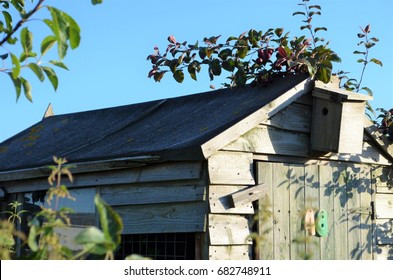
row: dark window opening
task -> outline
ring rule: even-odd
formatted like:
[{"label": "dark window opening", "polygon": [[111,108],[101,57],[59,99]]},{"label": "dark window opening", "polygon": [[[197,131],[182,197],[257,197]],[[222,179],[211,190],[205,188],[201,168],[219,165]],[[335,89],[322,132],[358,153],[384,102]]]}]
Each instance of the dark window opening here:
[{"label": "dark window opening", "polygon": [[155,233],[153,234],[134,234],[122,235],[122,240],[120,248],[117,251],[114,259],[123,260],[129,255],[136,254],[156,260],[195,260],[195,233]]}]

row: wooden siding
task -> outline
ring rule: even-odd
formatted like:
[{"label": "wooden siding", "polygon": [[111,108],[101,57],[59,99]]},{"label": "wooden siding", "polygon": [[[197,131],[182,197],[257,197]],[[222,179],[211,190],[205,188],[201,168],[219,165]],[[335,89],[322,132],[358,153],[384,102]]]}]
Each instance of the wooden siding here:
[{"label": "wooden siding", "polygon": [[202,232],[206,230],[206,218],[207,206],[205,202],[198,202],[194,203],[178,203],[162,204],[118,206],[113,208],[120,216],[122,218],[124,226],[123,234],[150,233],[188,232]]},{"label": "wooden siding", "polygon": [[376,189],[375,200],[375,205],[376,227],[375,231],[376,241],[376,254],[375,258],[379,260],[387,259],[392,260],[393,258],[393,168],[382,167],[380,166],[373,168],[372,173],[373,183]]},{"label": "wooden siding", "polygon": [[241,206],[235,207],[234,208],[231,202],[231,195],[241,190],[246,188],[248,186],[232,186],[218,185],[220,186],[211,185],[209,188],[209,199],[210,213],[215,214],[254,214],[254,208],[251,202]]},{"label": "wooden siding", "polygon": [[237,215],[227,215],[209,214],[209,236],[211,245],[233,245],[252,244],[252,241],[250,237],[250,232],[247,218],[243,216]]},{"label": "wooden siding", "polygon": [[[304,258],[323,259],[372,259],[373,242],[369,235],[373,229],[371,215],[366,213],[362,214],[365,208],[369,208],[372,194],[371,176],[369,168],[361,165],[348,164],[310,165],[258,162],[257,167],[257,183],[264,183],[270,186],[269,199],[260,201],[260,209],[267,212],[260,214],[259,232],[262,239],[258,252],[261,259],[300,259]],[[323,209],[328,212],[328,237],[306,236],[303,223],[304,210],[312,207],[316,211]]]},{"label": "wooden siding", "polygon": [[100,188],[100,195],[110,206],[131,205],[137,205],[161,203],[192,202],[193,201],[202,201],[206,200],[206,185],[204,185],[202,181],[200,183],[196,182],[194,184],[172,181],[174,182],[151,183],[122,185],[104,186]]},{"label": "wooden siding", "polygon": [[251,246],[247,245],[236,245],[234,246],[210,246],[209,249],[209,259],[212,260],[247,260],[251,259]]},{"label": "wooden siding", "polygon": [[[153,164],[135,168],[86,173],[81,173],[74,176],[74,180],[71,184],[67,179],[63,182],[70,188],[113,185],[139,183],[172,181],[187,180],[197,180],[201,178],[202,166],[202,162],[174,162],[170,163],[165,163]],[[1,186],[9,193],[13,193],[49,189],[47,178],[36,178],[38,179],[15,181],[0,182]]]},{"label": "wooden siding", "polygon": [[209,174],[210,184],[220,184],[227,185],[225,184],[236,185],[254,185],[255,183],[253,176],[252,177],[253,155],[250,153],[222,152],[217,152],[208,159],[208,170]]},{"label": "wooden siding", "polygon": [[251,247],[252,241],[250,237],[251,231],[251,221],[254,214],[254,208],[251,200],[234,206],[233,195],[241,193],[255,185],[254,174],[253,157],[252,153],[230,152],[219,151],[208,159],[209,183],[209,204],[208,227],[208,258],[215,260],[219,259],[223,260],[230,259],[242,260],[251,258]]},{"label": "wooden siding", "polygon": [[[207,185],[206,166],[199,162],[175,162],[171,163],[164,163],[157,166],[148,166],[137,168],[137,170],[128,170],[127,174],[131,173],[135,174],[135,180],[120,183],[116,181],[112,184],[106,184],[99,187],[99,192],[103,199],[117,211],[123,220],[124,226],[124,234],[150,233],[191,232],[205,232],[207,225],[207,213],[208,209],[207,196]],[[152,174],[153,170],[157,172]],[[136,174],[140,174],[137,178]]]},{"label": "wooden siding", "polygon": [[[231,151],[248,152],[260,155],[293,156],[317,160],[324,160],[345,161],[357,163],[372,163],[382,165],[390,165],[391,163],[380,151],[372,140],[367,140],[363,142],[362,150],[361,154],[352,154],[328,153],[319,155],[310,153],[310,145],[312,118],[312,98],[309,93],[294,102],[284,109],[247,132],[234,141],[222,148],[225,151]],[[358,136],[362,139],[361,135]]]}]

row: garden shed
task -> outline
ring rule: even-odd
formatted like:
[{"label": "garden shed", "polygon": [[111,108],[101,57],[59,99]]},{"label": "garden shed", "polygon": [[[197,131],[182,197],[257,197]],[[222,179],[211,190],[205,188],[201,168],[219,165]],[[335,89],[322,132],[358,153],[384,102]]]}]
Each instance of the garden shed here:
[{"label": "garden shed", "polygon": [[316,83],[307,76],[294,75],[275,80],[267,86],[224,89],[125,106],[52,116],[48,114],[41,121],[0,144],[0,193],[3,209],[10,200],[19,199],[31,213],[44,201],[47,184],[48,168],[54,155],[64,157],[73,165],[74,182],[66,182],[77,201],[67,205],[77,210],[71,217],[75,229],[63,233],[66,243],[79,228],[98,223],[92,197],[97,193],[121,215],[124,225],[122,245],[116,255],[120,259],[131,253],[138,253],[158,259],[356,259],[393,259],[393,147],[365,117],[366,96],[340,90],[336,86]]}]

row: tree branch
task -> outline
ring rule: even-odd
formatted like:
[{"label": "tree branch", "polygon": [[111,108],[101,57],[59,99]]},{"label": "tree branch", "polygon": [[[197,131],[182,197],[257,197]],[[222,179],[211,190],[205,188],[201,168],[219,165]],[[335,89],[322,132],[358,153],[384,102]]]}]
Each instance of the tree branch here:
[{"label": "tree branch", "polygon": [[0,46],[1,46],[9,40],[24,23],[34,14],[40,9],[42,4],[45,0],[39,0],[37,4],[30,12],[25,15],[27,16],[23,18],[19,21],[17,23],[14,27],[11,32],[6,35],[0,42]]}]

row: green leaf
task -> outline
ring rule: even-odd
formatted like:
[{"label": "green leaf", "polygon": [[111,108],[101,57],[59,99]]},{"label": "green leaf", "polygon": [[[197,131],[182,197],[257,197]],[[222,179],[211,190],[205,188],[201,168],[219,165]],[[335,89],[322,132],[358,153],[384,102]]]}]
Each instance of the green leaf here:
[{"label": "green leaf", "polygon": [[228,57],[232,55],[232,50],[228,48],[221,50],[219,54],[218,53],[218,57],[222,59],[222,60],[226,60]]},{"label": "green leaf", "polygon": [[380,60],[373,58],[371,58],[370,61],[378,65],[383,66],[382,62]]},{"label": "green leaf", "polygon": [[32,46],[33,34],[29,31],[27,27],[26,27],[22,29],[20,33],[20,38],[22,47],[25,53],[30,53],[32,50]]},{"label": "green leaf", "polygon": [[331,76],[331,68],[325,67],[320,67],[317,72],[316,74],[316,78],[321,81],[325,83],[326,83],[330,82]]},{"label": "green leaf", "polygon": [[13,64],[12,71],[13,78],[15,79],[19,76],[20,72],[20,65],[19,60],[15,55],[11,53],[12,63]]},{"label": "green leaf", "polygon": [[34,225],[32,225],[29,230],[28,243],[29,246],[32,251],[35,252],[38,250],[38,246],[37,242],[38,232],[37,227]]},{"label": "green leaf", "polygon": [[325,27],[318,27],[314,29],[314,31],[315,33],[321,30],[326,31],[327,31],[327,28]]},{"label": "green leaf", "polygon": [[41,67],[44,72],[50,81],[55,91],[57,90],[58,84],[58,78],[55,72],[52,68],[45,66],[43,66]]},{"label": "green leaf", "polygon": [[300,29],[302,30],[306,29],[310,29],[310,26],[308,25],[304,25],[306,26],[301,26]]},{"label": "green leaf", "polygon": [[212,48],[208,47],[207,49],[206,47],[206,54],[209,59],[214,52],[214,48]]},{"label": "green leaf", "polygon": [[12,74],[13,73],[9,73],[9,75],[14,85],[14,87],[16,91],[16,101],[18,101],[20,97],[22,85],[21,86],[21,81],[19,77],[15,79]]},{"label": "green leaf", "polygon": [[92,226],[87,228],[78,234],[75,238],[75,242],[79,244],[86,244],[90,243],[99,244],[104,244],[106,241],[104,233],[102,231],[95,227]]},{"label": "green leaf", "polygon": [[366,91],[369,96],[373,96],[373,93],[371,89],[367,87],[363,87],[360,89]]},{"label": "green leaf", "polygon": [[61,10],[61,15],[62,15],[64,19],[66,19],[68,27],[67,31],[68,33],[68,37],[70,44],[71,49],[74,49],[78,47],[80,43],[81,36],[80,35],[80,28],[76,21],[69,15],[66,13],[62,11]]},{"label": "green leaf", "polygon": [[58,55],[61,60],[65,57],[68,47],[67,41],[68,37],[67,31],[68,29],[68,25],[66,21],[66,19],[63,12],[53,7],[47,6],[48,10],[49,10],[52,17],[52,20],[44,20],[44,21],[51,29],[53,33],[56,38],[58,45]]},{"label": "green leaf", "polygon": [[199,49],[199,55],[201,59],[205,59],[206,55],[206,47],[202,47],[200,48]]},{"label": "green leaf", "polygon": [[319,5],[310,5],[309,8],[310,9],[314,8],[320,10],[321,10],[321,6]]},{"label": "green leaf", "polygon": [[314,12],[316,11],[314,11],[310,11],[312,12],[309,12],[308,16],[309,14],[309,18],[311,18],[314,14],[321,15],[321,12],[319,11]]},{"label": "green leaf", "polygon": [[283,32],[284,32],[284,28],[276,28],[274,31],[277,37],[281,37]]},{"label": "green leaf", "polygon": [[305,16],[306,15],[305,12],[301,12],[299,11],[294,13],[293,12],[292,16],[299,15],[304,15]]},{"label": "green leaf", "polygon": [[103,2],[103,0],[92,0],[91,2],[93,5],[102,4]]},{"label": "green leaf", "polygon": [[28,81],[22,77],[20,77],[21,82],[24,90],[24,94],[27,99],[31,102],[33,102],[31,92],[31,86],[29,82],[30,81]]},{"label": "green leaf", "polygon": [[34,73],[41,82],[44,81],[45,77],[43,71],[40,66],[35,63],[29,63],[28,66]]},{"label": "green leaf", "polygon": [[164,75],[166,71],[163,71],[159,72],[155,72],[153,77],[155,81],[156,82],[160,82]]},{"label": "green leaf", "polygon": [[0,55],[0,58],[3,60],[7,59],[9,54],[8,53],[4,53],[6,54]]},{"label": "green leaf", "polygon": [[54,60],[50,60],[49,63],[51,63],[51,64],[64,69],[66,70],[70,70],[68,68],[63,62]]},{"label": "green leaf", "polygon": [[368,49],[374,46],[375,44],[376,43],[368,42],[366,44],[365,42],[365,47]]},{"label": "green leaf", "polygon": [[7,29],[7,33],[12,31],[12,16],[6,11],[2,11],[2,13],[3,13],[6,24],[8,31]]},{"label": "green leaf", "polygon": [[97,210],[99,214],[100,222],[101,227],[107,241],[111,239],[113,249],[120,244],[121,239],[121,235],[123,228],[123,224],[121,219],[118,213],[117,213],[100,198],[99,195],[96,195],[94,200]]},{"label": "green leaf", "polygon": [[358,59],[357,62],[360,63],[364,63],[367,61],[363,59]]},{"label": "green leaf", "polygon": [[196,82],[197,80],[196,72],[200,72],[201,67],[199,63],[200,62],[194,61],[188,66],[188,71],[192,79],[194,79]]},{"label": "green leaf", "polygon": [[237,56],[241,59],[243,59],[247,56],[249,49],[249,47],[246,41],[242,40],[239,40],[239,45],[237,47],[237,53],[236,51]]},{"label": "green leaf", "polygon": [[236,64],[236,62],[232,59],[228,59],[230,60],[223,61],[222,64],[222,68],[227,71],[232,72],[234,71]]},{"label": "green leaf", "polygon": [[192,67],[191,63],[188,67],[188,71],[190,75],[190,76],[193,80],[197,81],[196,70],[194,67]]},{"label": "green leaf", "polygon": [[53,46],[56,42],[56,37],[52,36],[46,36],[48,37],[44,38],[41,44],[41,54],[42,56],[46,54]]},{"label": "green leaf", "polygon": [[358,54],[365,55],[366,53],[367,52],[355,51],[354,50],[353,54]]},{"label": "green leaf", "polygon": [[182,83],[184,80],[184,74],[182,70],[176,70],[173,74],[174,79],[179,83]]}]

